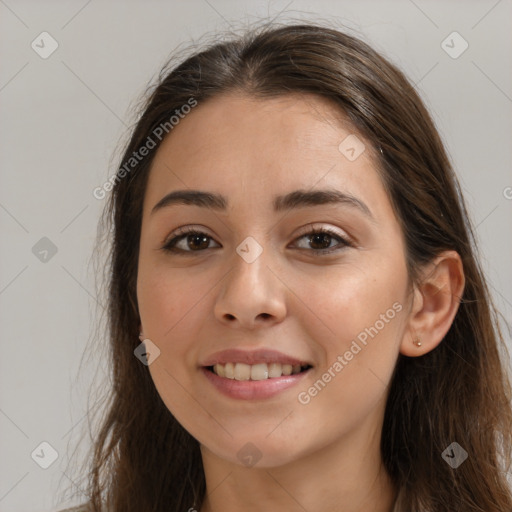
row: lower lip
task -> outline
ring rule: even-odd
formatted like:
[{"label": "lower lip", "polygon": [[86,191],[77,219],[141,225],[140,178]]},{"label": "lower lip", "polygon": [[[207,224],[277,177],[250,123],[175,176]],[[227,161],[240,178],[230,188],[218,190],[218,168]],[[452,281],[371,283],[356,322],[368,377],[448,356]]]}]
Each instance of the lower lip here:
[{"label": "lower lip", "polygon": [[245,400],[253,400],[270,398],[290,388],[300,382],[311,369],[292,375],[255,381],[251,380],[243,381],[221,377],[204,367],[202,369],[204,375],[215,388],[223,394],[231,398]]}]

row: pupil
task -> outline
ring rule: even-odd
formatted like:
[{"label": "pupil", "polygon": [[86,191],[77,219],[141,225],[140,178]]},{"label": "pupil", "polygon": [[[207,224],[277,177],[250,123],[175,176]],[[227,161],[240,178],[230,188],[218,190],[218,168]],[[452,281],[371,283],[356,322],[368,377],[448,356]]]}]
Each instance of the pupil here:
[{"label": "pupil", "polygon": [[[330,243],[330,235],[323,233],[317,233],[310,236],[310,243],[315,244],[320,244],[321,248],[325,248],[329,247]],[[194,241],[191,243],[189,243],[189,247],[193,249],[197,242],[197,244],[202,248],[208,248],[208,237],[199,235],[190,235],[190,239]],[[324,243],[322,245],[322,239]]]},{"label": "pupil", "polygon": [[[330,238],[330,235],[323,233],[318,233],[316,234],[315,234],[310,237],[310,242],[314,244],[318,243],[318,239],[322,239],[323,238],[325,242],[326,237],[327,238]],[[321,248],[327,248],[329,245],[329,240],[327,244],[323,244],[323,247]]]},{"label": "pupil", "polygon": [[192,248],[194,248],[195,242],[198,242],[200,246],[201,245],[201,241],[205,243],[205,247],[200,247],[203,248],[207,248],[208,246],[208,237],[200,235],[191,235],[190,238],[195,241],[190,244],[189,242],[189,247]]}]

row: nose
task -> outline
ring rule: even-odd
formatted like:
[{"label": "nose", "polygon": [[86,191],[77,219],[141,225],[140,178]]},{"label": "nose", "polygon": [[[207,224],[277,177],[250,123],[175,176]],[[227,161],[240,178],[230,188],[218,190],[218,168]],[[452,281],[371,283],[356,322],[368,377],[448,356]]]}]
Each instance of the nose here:
[{"label": "nose", "polygon": [[252,330],[261,326],[269,326],[281,322],[286,314],[286,288],[278,269],[270,268],[274,266],[265,255],[265,251],[254,261],[249,263],[237,254],[233,258],[231,269],[221,282],[214,308],[215,317],[224,324],[241,329]]}]

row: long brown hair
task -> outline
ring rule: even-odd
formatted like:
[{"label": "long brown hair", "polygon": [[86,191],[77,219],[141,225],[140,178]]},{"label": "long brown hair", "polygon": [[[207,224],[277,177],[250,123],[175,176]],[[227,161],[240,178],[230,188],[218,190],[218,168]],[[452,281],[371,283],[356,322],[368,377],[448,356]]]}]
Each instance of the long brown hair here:
[{"label": "long brown hair", "polygon": [[[407,265],[411,282],[417,282],[419,268],[444,250],[454,249],[462,258],[466,282],[461,304],[450,329],[438,347],[421,357],[399,356],[390,386],[382,432],[381,453],[386,468],[400,492],[396,510],[403,512],[429,511],[500,512],[512,510],[512,495],[506,476],[511,464],[512,432],[511,386],[505,358],[509,356],[499,328],[498,316],[479,265],[475,237],[458,182],[434,124],[417,92],[400,70],[358,38],[320,24],[263,25],[197,51],[177,65],[166,64],[148,95],[123,155],[104,216],[104,235],[111,242],[108,281],[109,364],[112,384],[100,429],[95,438],[87,481],[91,510],[99,512],[105,503],[109,512],[132,512],[200,510],[206,490],[199,444],[175,419],[158,395],[147,368],[133,355],[138,343],[139,316],[136,295],[137,270],[143,199],[152,161],[161,141],[153,134],[192,98],[200,104],[228,91],[240,91],[257,98],[268,98],[295,92],[310,93],[332,100],[343,114],[377,151],[377,167],[405,236]],[[468,458],[455,470],[443,459],[442,452],[455,441],[468,452]],[[156,146],[140,161],[129,160],[152,136]]]}]

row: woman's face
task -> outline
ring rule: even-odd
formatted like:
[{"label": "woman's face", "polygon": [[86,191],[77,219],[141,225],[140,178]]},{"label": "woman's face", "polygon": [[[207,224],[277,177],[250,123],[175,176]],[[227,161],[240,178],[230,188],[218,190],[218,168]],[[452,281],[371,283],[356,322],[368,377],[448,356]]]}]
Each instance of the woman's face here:
[{"label": "woman's face", "polygon": [[[249,467],[256,462],[261,467],[279,466],[359,436],[380,436],[388,386],[406,331],[407,316],[410,306],[403,236],[380,178],[372,162],[368,142],[333,118],[334,107],[320,97],[295,95],[264,100],[229,94],[199,105],[176,125],[158,150],[151,169],[144,202],[137,285],[137,294],[143,335],[161,351],[148,367],[160,396],[172,414],[201,443],[203,452]],[[208,193],[185,200],[161,200],[175,191]],[[181,230],[192,229],[201,234],[189,235]],[[216,375],[208,368],[217,362]]]}]

